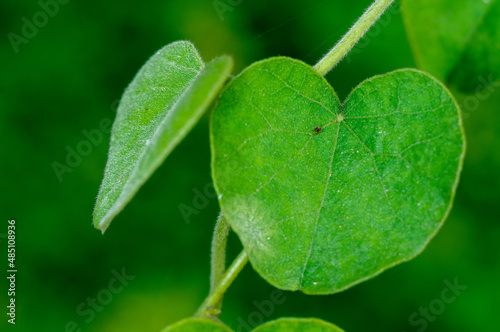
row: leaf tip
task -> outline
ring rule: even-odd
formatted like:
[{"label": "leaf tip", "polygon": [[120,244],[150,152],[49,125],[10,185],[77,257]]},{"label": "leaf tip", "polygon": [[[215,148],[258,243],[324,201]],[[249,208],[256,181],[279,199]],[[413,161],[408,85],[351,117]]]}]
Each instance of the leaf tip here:
[{"label": "leaf tip", "polygon": [[97,217],[95,212],[94,210],[93,219],[93,224],[96,229],[100,230],[103,235],[105,231],[106,231],[111,221],[112,217],[111,218],[106,215],[105,217],[101,218]]}]

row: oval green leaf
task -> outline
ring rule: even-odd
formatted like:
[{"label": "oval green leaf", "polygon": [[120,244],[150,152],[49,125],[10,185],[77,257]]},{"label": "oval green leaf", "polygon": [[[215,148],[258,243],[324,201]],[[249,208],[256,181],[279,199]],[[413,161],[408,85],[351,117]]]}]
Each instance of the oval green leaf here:
[{"label": "oval green leaf", "polygon": [[222,324],[209,319],[201,318],[190,318],[181,321],[164,329],[162,332],[231,332],[234,331]]},{"label": "oval green leaf", "polygon": [[228,222],[240,237],[254,269],[271,284],[284,290],[299,290],[311,294],[326,294],[338,292],[376,275],[390,267],[413,258],[422,251],[444,222],[451,208],[463,162],[465,142],[459,108],[451,95],[443,85],[427,74],[414,70],[401,70],[366,80],[356,88],[342,106],[330,85],[307,64],[288,58],[274,58],[254,64],[239,75],[225,89],[213,113],[211,122],[212,174],[222,210]]},{"label": "oval green leaf", "polygon": [[403,16],[409,38],[417,64],[424,70],[428,71],[440,79],[455,85],[460,89],[467,92],[475,92],[491,84],[500,78],[500,0],[402,0],[402,6]]},{"label": "oval green leaf", "polygon": [[313,318],[281,318],[277,320],[272,321],[260,326],[253,330],[253,332],[345,332],[337,326],[319,319]]},{"label": "oval green leaf", "polygon": [[120,212],[179,142],[185,137],[214,100],[225,83],[232,68],[232,59],[228,57],[216,58],[205,66],[193,45],[189,42],[181,41],[166,46],[155,54],[141,69],[126,90],[120,102],[112,132],[110,150],[103,180],[94,211],[94,225],[104,232],[113,218]]}]

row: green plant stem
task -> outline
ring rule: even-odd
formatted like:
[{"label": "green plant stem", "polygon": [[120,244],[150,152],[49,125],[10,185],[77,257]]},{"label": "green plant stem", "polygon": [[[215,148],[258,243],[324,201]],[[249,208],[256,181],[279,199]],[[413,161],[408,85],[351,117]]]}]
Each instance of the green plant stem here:
[{"label": "green plant stem", "polygon": [[219,283],[215,288],[208,296],[201,305],[197,312],[196,311],[195,317],[217,317],[221,310],[215,309],[220,302],[224,294],[236,277],[246,264],[248,261],[248,257],[244,249],[238,256],[228,269],[222,278]]},{"label": "green plant stem", "polygon": [[[210,293],[214,291],[216,287],[220,282],[223,277],[226,270],[226,250],[227,238],[229,233],[230,227],[227,223],[221,211],[218,218],[214,231],[212,242],[211,257],[211,266],[210,289]],[[221,300],[217,305],[216,304],[214,309],[220,310],[222,303],[222,297]]]},{"label": "green plant stem", "polygon": [[313,68],[321,75],[324,76],[340,62],[369,29],[380,17],[385,11],[395,0],[376,0],[365,12],[342,39],[333,47],[331,51],[324,56]]}]

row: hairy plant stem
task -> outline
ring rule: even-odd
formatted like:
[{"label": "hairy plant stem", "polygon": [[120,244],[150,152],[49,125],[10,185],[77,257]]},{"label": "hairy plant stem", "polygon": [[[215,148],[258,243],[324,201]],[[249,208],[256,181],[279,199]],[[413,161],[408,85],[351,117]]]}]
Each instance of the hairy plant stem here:
[{"label": "hairy plant stem", "polygon": [[[227,223],[221,211],[217,220],[212,240],[211,259],[210,293],[212,293],[215,289],[222,279],[226,270],[226,250],[227,238],[229,233],[230,227]],[[222,297],[218,304],[214,305],[214,311],[218,309],[219,313],[222,305]]]},{"label": "hairy plant stem", "polygon": [[380,17],[385,11],[395,0],[375,0],[375,1],[336,45],[313,67],[320,75],[324,76],[340,62],[349,52],[354,46],[365,34],[370,28]]},{"label": "hairy plant stem", "polygon": [[236,277],[246,264],[248,261],[248,257],[245,251],[243,250],[234,261],[225,273],[216,287],[212,290],[208,296],[201,305],[197,312],[196,311],[195,317],[216,317],[220,314],[220,310],[216,308],[221,301],[224,294]]}]

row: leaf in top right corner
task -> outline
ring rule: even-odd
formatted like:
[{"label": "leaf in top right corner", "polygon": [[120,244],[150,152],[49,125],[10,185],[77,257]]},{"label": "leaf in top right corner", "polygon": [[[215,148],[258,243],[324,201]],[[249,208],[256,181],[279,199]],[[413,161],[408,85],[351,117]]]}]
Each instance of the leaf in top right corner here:
[{"label": "leaf in top right corner", "polygon": [[464,92],[477,92],[500,79],[500,0],[402,0],[402,10],[408,36],[417,63],[420,68],[429,72],[441,80],[446,82]]}]

